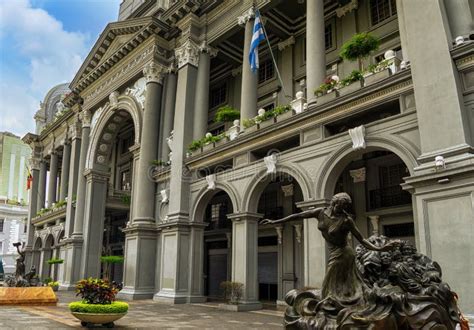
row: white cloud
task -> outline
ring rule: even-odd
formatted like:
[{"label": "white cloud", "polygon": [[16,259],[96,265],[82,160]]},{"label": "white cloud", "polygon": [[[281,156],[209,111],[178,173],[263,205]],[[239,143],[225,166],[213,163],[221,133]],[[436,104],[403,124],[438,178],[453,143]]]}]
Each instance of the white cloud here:
[{"label": "white cloud", "polygon": [[34,131],[34,121],[32,117],[39,106],[39,102],[52,87],[58,84],[70,81],[80,66],[84,57],[87,53],[87,36],[83,33],[65,31],[61,22],[54,18],[43,9],[33,8],[28,0],[20,0],[10,1],[0,0],[0,28],[3,47],[8,39],[8,56],[3,56],[2,61],[8,61],[12,53],[20,56],[28,67],[29,77],[21,77],[21,70],[16,68],[9,68],[8,73],[4,72],[0,78],[2,94],[8,94],[0,99],[0,109],[1,113],[0,130],[8,130],[23,135],[26,131],[19,132],[18,130],[23,129]]}]

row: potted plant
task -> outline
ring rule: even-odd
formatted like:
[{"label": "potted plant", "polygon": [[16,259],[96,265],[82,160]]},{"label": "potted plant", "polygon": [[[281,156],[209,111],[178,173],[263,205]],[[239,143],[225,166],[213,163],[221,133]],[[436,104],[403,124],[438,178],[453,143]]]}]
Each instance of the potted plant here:
[{"label": "potted plant", "polygon": [[124,260],[123,256],[108,255],[106,256],[101,256],[101,260],[105,265],[105,270],[104,279],[106,280],[110,280],[111,274],[111,269],[112,265],[119,264],[123,264]]},{"label": "potted plant", "polygon": [[260,128],[264,128],[269,126],[275,123],[276,122],[275,115],[273,111],[273,109],[269,110],[266,110],[262,108],[258,110],[258,115],[255,119]]},{"label": "potted plant", "polygon": [[242,122],[244,129],[243,133],[250,133],[256,131],[258,128],[257,124],[254,118],[249,118],[251,119],[244,119]]},{"label": "potted plant", "polygon": [[380,45],[380,39],[367,32],[363,32],[354,35],[350,40],[343,44],[342,49],[339,55],[345,60],[354,61],[358,60],[361,71],[364,71],[363,66],[363,60],[367,58],[371,53],[377,50]]},{"label": "potted plant", "polygon": [[242,311],[246,308],[239,304],[243,294],[243,284],[239,282],[225,281],[220,283],[220,287],[223,293],[223,296],[226,303],[221,305],[220,303],[219,308],[234,311]]},{"label": "potted plant", "polygon": [[189,145],[188,150],[193,154],[197,154],[201,152],[202,152],[202,140],[195,140]]},{"label": "potted plant", "polygon": [[314,92],[318,100],[317,102],[318,104],[322,104],[334,99],[339,95],[337,90],[337,86],[339,82],[339,77],[335,75],[326,78],[325,80]]},{"label": "potted plant", "polygon": [[214,120],[217,123],[225,123],[226,125],[226,129],[229,128],[230,124],[228,123],[232,123],[235,120],[240,119],[240,112],[237,110],[227,105],[226,106],[220,107],[217,111]]},{"label": "potted plant", "polygon": [[106,280],[89,278],[79,281],[76,286],[76,295],[81,297],[82,301],[70,302],[69,307],[72,314],[81,321],[81,325],[85,327],[91,324],[101,324],[110,328],[114,327],[114,322],[126,315],[129,305],[124,302],[115,301],[116,294],[121,290],[121,285]]},{"label": "potted plant", "polygon": [[[62,259],[54,257],[46,261],[48,262],[48,263],[53,269],[52,273],[54,278],[57,274],[57,268],[59,264],[63,264],[64,260]],[[55,286],[56,285],[50,285],[51,282],[52,283],[57,283],[59,282],[55,282],[54,279],[48,278],[50,280],[46,283],[49,287],[50,286],[53,288],[53,291],[57,291],[59,284]],[[56,290],[55,288],[56,286]]]},{"label": "potted plant", "polygon": [[293,116],[294,112],[290,105],[280,105],[273,109],[273,112],[278,122],[281,121],[285,120]]},{"label": "potted plant", "polygon": [[388,77],[391,76],[391,71],[389,68],[389,62],[388,60],[384,60],[376,64],[369,65],[365,74],[364,73],[364,78],[365,86],[368,86],[379,81]]},{"label": "potted plant", "polygon": [[353,70],[349,75],[340,81],[339,91],[339,95],[346,95],[351,93],[361,88],[363,84],[363,76],[361,71],[357,70]]},{"label": "potted plant", "polygon": [[59,286],[59,282],[55,281],[52,281],[47,284],[47,285],[52,288],[52,290],[56,292],[57,291],[58,291]]}]

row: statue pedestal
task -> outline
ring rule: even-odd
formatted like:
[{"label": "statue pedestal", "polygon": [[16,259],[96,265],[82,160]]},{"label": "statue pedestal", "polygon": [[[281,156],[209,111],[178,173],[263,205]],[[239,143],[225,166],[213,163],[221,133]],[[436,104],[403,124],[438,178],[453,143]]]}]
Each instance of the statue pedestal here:
[{"label": "statue pedestal", "polygon": [[0,305],[54,305],[54,307],[57,303],[58,299],[53,291],[51,287],[0,287]]}]

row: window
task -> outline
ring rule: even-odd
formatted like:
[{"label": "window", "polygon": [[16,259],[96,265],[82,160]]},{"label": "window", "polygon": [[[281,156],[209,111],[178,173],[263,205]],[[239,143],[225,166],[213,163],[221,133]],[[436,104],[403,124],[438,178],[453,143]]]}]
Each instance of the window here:
[{"label": "window", "polygon": [[409,174],[407,167],[403,164],[394,164],[396,165],[384,166],[379,166],[379,189],[371,190],[369,193],[370,209],[376,209],[386,207],[391,207],[409,204],[411,203],[411,195],[406,191],[404,191],[400,185],[403,181],[403,177]]},{"label": "window", "polygon": [[4,228],[4,220],[6,219],[0,219],[0,232],[3,232]]},{"label": "window", "polygon": [[384,235],[390,238],[405,237],[415,236],[414,235],[414,224],[412,223],[404,223],[400,224],[396,224],[388,225],[383,226],[384,230]]},{"label": "window", "polygon": [[26,233],[27,233],[27,224],[24,224],[24,227],[23,232]]},{"label": "window", "polygon": [[393,16],[397,13],[396,6],[396,0],[370,0],[370,13],[371,17],[372,25],[375,25]]},{"label": "window", "polygon": [[219,86],[212,89],[211,88],[210,96],[210,100],[209,105],[210,103],[210,108],[213,108],[225,103],[226,101],[227,88],[227,84],[225,82],[224,84]]},{"label": "window", "polygon": [[121,154],[125,154],[125,153],[129,152],[129,148],[134,144],[134,139],[133,135],[130,135],[122,140],[122,143]]},{"label": "window", "polygon": [[325,49],[327,50],[332,48],[333,47],[332,32],[332,24],[330,24],[325,26]]},{"label": "window", "polygon": [[258,71],[258,83],[262,83],[269,80],[273,78],[274,76],[275,71],[273,61],[270,59],[264,61],[260,65]]},{"label": "window", "polygon": [[130,191],[131,189],[131,175],[130,170],[126,170],[121,172],[121,190],[126,191]]}]

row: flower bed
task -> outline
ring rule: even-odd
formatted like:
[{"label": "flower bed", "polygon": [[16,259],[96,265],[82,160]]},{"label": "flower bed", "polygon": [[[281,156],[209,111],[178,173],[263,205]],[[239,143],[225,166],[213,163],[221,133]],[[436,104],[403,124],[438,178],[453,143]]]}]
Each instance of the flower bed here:
[{"label": "flower bed", "polygon": [[126,302],[115,301],[109,304],[89,304],[77,301],[78,302],[72,302],[68,305],[71,312],[84,313],[108,313],[106,314],[115,313],[115,314],[122,313],[127,313],[129,306]]}]

